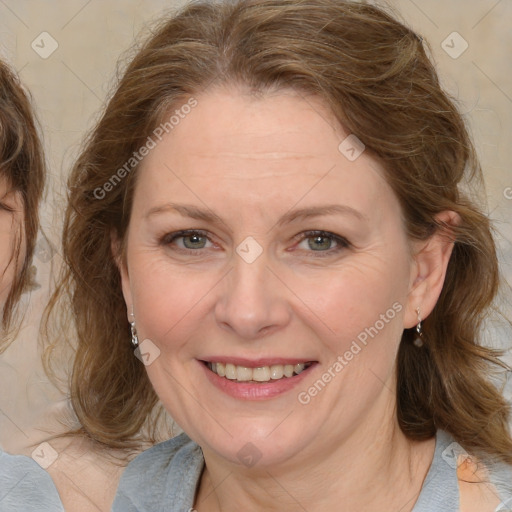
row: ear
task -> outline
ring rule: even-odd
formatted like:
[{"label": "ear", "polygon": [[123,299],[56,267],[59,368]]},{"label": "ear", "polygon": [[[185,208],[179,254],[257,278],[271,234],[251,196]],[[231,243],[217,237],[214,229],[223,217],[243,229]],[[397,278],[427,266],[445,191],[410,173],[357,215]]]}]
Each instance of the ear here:
[{"label": "ear", "polygon": [[111,234],[111,249],[114,260],[119,270],[121,279],[122,291],[127,309],[127,316],[128,322],[132,322],[133,320],[131,313],[133,309],[133,303],[130,282],[127,265],[123,253],[123,245],[116,232],[112,229]]},{"label": "ear", "polygon": [[425,319],[433,310],[442,290],[450,257],[454,246],[454,237],[453,228],[460,223],[460,216],[452,211],[444,211],[436,216],[436,220],[443,227],[438,227],[432,236],[426,240],[413,243],[413,249],[410,285],[404,321],[404,328],[414,327],[418,322],[417,308],[420,309],[421,318]]}]

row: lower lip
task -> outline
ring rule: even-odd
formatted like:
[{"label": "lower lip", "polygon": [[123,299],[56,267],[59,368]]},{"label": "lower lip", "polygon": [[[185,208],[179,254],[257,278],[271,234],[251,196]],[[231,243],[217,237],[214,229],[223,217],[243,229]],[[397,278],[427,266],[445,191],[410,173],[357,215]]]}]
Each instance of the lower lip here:
[{"label": "lower lip", "polygon": [[292,377],[273,380],[264,383],[240,382],[221,377],[212,371],[202,362],[198,361],[210,382],[219,389],[231,397],[244,400],[264,400],[273,398],[282,395],[297,386],[310,372],[317,363],[314,363],[299,374]]}]

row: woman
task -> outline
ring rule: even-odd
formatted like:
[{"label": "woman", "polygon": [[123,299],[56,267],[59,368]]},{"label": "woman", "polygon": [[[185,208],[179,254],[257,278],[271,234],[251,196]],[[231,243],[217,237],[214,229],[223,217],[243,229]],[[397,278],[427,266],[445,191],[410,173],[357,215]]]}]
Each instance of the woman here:
[{"label": "woman", "polygon": [[72,402],[86,434],[109,447],[136,447],[139,430],[150,422],[158,398],[185,433],[146,451],[130,463],[122,478],[114,506],[115,511],[341,510],[384,511],[503,510],[511,496],[512,441],[508,428],[509,406],[488,378],[503,367],[497,352],[479,345],[480,326],[498,287],[498,265],[488,220],[462,191],[463,184],[482,173],[461,116],[441,88],[419,36],[384,12],[370,5],[332,0],[241,0],[222,3],[193,3],[161,26],[132,61],[72,171],[63,250],[70,268],[62,286],[70,292],[79,339],[72,381]]},{"label": "woman", "polygon": [[[29,274],[38,228],[38,207],[44,187],[44,159],[41,144],[39,140],[30,103],[17,78],[5,63],[0,62],[0,269],[1,350],[6,347],[14,329],[15,307],[30,281]],[[50,476],[35,461],[27,457],[9,455],[0,450],[0,511],[64,511]],[[44,454],[44,446],[38,453]]]}]

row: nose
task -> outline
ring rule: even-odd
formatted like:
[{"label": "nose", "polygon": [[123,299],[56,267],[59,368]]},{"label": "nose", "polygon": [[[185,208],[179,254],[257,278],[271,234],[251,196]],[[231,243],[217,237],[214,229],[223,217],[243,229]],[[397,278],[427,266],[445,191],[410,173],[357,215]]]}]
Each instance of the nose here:
[{"label": "nose", "polygon": [[254,340],[283,328],[290,322],[291,314],[291,306],[287,296],[287,289],[276,276],[276,271],[269,268],[267,259],[264,252],[257,260],[249,263],[235,253],[234,258],[234,267],[223,282],[215,308],[215,316],[219,325],[237,335],[238,339]]}]

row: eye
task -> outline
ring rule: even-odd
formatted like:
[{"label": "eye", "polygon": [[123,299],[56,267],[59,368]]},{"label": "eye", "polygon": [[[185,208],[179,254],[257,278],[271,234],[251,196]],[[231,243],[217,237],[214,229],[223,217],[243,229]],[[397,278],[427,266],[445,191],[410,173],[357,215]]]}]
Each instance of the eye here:
[{"label": "eye", "polygon": [[212,247],[212,243],[207,236],[206,232],[199,230],[185,230],[166,235],[162,240],[162,245],[175,245],[178,249],[186,251],[195,251],[207,248]]},{"label": "eye", "polygon": [[320,253],[330,253],[328,254],[336,253],[350,246],[349,242],[344,238],[329,232],[323,231],[309,231],[300,234],[298,247],[305,250]]},{"label": "eye", "polygon": [[6,204],[2,202],[0,202],[0,210],[4,210],[8,212],[13,213],[15,211],[14,209],[10,207]]},{"label": "eye", "polygon": [[[307,252],[317,253],[318,256],[337,253],[351,245],[344,237],[325,231],[308,231],[297,235],[298,243],[296,247]],[[176,232],[167,234],[161,240],[161,245],[170,246],[174,250],[181,251],[187,253],[198,253],[202,250],[214,247],[206,231],[198,230],[183,230]]]}]

